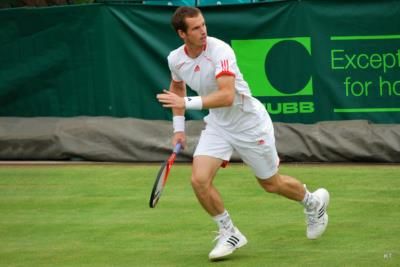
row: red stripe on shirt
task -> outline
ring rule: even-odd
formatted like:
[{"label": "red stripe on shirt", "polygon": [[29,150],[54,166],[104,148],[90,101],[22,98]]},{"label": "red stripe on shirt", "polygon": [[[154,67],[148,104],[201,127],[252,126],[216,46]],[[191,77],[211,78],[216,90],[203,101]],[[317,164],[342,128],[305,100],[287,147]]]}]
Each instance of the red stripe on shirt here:
[{"label": "red stripe on shirt", "polygon": [[231,76],[235,77],[235,74],[233,72],[227,71],[222,71],[216,75],[216,78],[218,78],[225,75],[227,76]]},{"label": "red stripe on shirt", "polygon": [[221,60],[221,63],[222,71],[228,71],[229,73],[229,63],[227,59],[225,60]]}]

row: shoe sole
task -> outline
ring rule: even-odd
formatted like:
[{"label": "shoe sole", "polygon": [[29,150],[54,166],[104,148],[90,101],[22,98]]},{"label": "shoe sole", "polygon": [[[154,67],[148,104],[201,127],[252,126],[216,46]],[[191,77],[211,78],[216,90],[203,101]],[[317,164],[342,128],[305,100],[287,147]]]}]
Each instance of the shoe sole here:
[{"label": "shoe sole", "polygon": [[319,193],[318,194],[319,190],[321,192],[320,194],[326,194],[326,199],[323,199],[325,203],[326,207],[325,206],[325,210],[327,210],[329,203],[330,199],[330,195],[328,191],[326,189],[322,188],[320,189],[319,189],[314,192],[315,194],[315,195],[319,196]]},{"label": "shoe sole", "polygon": [[329,222],[328,218],[329,218],[327,213],[325,213],[326,217],[324,218],[326,219],[325,222],[325,227],[324,229],[319,235],[315,236],[308,236],[306,237],[310,240],[315,240],[322,236],[324,232],[325,232],[328,225],[328,220]]},{"label": "shoe sole", "polygon": [[220,260],[230,255],[235,251],[240,248],[241,248],[247,244],[248,243],[247,239],[244,239],[244,241],[238,244],[234,249],[223,255],[222,255],[215,257],[210,257],[209,255],[209,260],[214,261]]},{"label": "shoe sole", "polygon": [[[323,233],[325,232],[328,225],[329,218],[327,212],[328,207],[330,200],[330,195],[328,191],[326,189],[323,188],[316,190],[314,193],[319,196],[319,194],[327,196],[324,198],[326,199],[319,197],[324,201],[325,205],[325,225],[324,229],[319,235],[310,237],[311,236],[307,236],[308,239],[313,240],[317,239],[322,236]],[[320,192],[322,193],[317,193]]]}]

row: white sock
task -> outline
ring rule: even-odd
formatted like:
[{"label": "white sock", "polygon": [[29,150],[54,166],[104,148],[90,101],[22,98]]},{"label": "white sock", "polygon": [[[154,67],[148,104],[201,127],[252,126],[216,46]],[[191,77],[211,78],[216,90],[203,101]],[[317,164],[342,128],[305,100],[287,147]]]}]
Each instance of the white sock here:
[{"label": "white sock", "polygon": [[234,226],[229,214],[225,209],[224,212],[214,217],[213,218],[213,219],[217,224],[219,228],[219,229],[223,229],[229,231],[234,232]]},{"label": "white sock", "polygon": [[302,201],[301,202],[304,207],[308,210],[312,210],[316,208],[319,204],[319,203],[318,199],[313,196],[313,194],[308,191],[306,187],[305,188],[305,195]]}]

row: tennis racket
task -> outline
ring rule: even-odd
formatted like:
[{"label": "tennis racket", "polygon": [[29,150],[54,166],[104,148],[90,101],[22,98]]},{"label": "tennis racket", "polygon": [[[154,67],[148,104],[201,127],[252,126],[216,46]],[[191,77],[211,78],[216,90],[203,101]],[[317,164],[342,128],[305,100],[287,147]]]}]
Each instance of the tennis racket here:
[{"label": "tennis racket", "polygon": [[157,176],[154,184],[152,190],[149,203],[150,208],[155,208],[155,207],[159,200],[161,196],[163,190],[167,181],[170,170],[176,158],[182,147],[180,143],[177,143],[173,151],[173,152],[166,161],[162,164]]}]

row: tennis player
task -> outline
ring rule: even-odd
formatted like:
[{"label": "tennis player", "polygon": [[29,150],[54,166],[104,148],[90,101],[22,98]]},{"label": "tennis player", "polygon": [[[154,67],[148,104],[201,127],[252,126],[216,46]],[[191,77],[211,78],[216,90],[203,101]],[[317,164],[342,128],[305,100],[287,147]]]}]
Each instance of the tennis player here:
[{"label": "tennis player", "polygon": [[[250,90],[237,65],[235,54],[229,45],[219,39],[208,36],[204,17],[199,9],[192,7],[179,7],[172,16],[172,25],[184,44],[169,54],[168,62],[172,77],[169,89],[157,95],[157,99],[165,108],[172,108],[174,133],[173,138],[173,146],[178,142],[185,144],[185,119],[184,114],[186,109],[209,109],[209,113],[205,118],[206,127],[202,132],[194,154],[191,183],[200,204],[215,221],[219,228],[216,245],[209,254],[209,260],[215,260],[228,256],[237,249],[246,245],[247,239],[234,224],[228,212],[225,208],[221,196],[213,184],[214,179],[221,165],[229,160],[234,150],[238,152],[243,162],[250,166],[260,185],[268,192],[278,194],[302,204],[307,218],[307,225],[306,236],[310,239],[315,239],[321,236],[325,230],[328,223],[327,207],[329,202],[329,194],[327,190],[322,188],[310,193],[301,182],[292,177],[278,174],[279,159],[275,145],[274,130],[270,117],[265,108],[258,100],[251,96]],[[199,94],[193,97],[186,97],[186,84]]]}]

